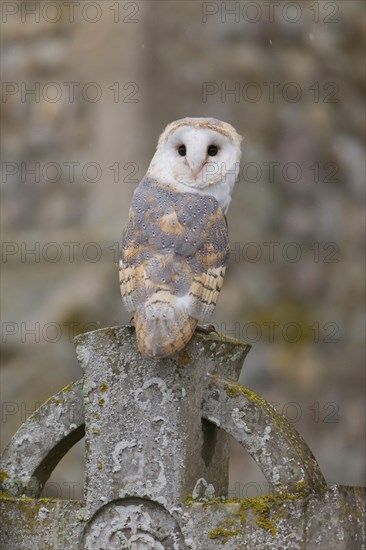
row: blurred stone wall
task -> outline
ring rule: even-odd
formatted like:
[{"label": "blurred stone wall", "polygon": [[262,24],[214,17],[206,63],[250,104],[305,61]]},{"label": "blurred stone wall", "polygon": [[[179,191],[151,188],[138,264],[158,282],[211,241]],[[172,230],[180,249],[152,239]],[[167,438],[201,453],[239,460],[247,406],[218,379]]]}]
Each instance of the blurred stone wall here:
[{"label": "blurred stone wall", "polygon": [[[310,445],[329,483],[363,484],[364,384],[363,236],[364,232],[363,67],[364,5],[362,1],[295,3],[164,1],[60,3],[51,2],[2,2],[2,11],[2,273],[2,446],[36,405],[81,375],[73,349],[72,336],[85,330],[127,322],[129,317],[121,305],[116,268],[118,244],[133,190],[146,171],[158,137],[167,122],[186,116],[214,116],[233,124],[244,137],[242,167],[228,218],[232,248],[230,265],[214,319],[219,331],[253,343],[241,381],[262,395],[288,417]],[[80,496],[82,483],[82,447],[80,443],[63,461],[52,478],[47,495]],[[255,496],[268,490],[257,469],[241,451],[233,446],[232,496]]]}]

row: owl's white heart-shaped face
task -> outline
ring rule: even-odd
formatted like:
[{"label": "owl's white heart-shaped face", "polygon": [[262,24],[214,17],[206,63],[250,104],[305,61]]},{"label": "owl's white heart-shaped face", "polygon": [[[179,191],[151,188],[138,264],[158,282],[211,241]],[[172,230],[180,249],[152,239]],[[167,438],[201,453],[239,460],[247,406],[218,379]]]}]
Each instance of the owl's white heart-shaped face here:
[{"label": "owl's white heart-shaped face", "polygon": [[174,185],[183,192],[196,192],[204,194],[210,194],[215,197],[226,213],[229,204],[232,190],[239,171],[241,152],[240,146],[241,138],[229,124],[214,119],[194,118],[186,118],[170,124],[165,130],[159,140],[158,146],[147,173],[162,184]]}]

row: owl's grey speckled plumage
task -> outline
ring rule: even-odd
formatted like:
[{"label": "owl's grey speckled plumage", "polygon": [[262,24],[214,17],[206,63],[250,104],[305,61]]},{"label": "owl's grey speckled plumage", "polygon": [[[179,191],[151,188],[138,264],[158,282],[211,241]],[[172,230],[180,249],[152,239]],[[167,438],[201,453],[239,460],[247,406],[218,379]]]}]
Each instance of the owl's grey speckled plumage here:
[{"label": "owl's grey speckled plumage", "polygon": [[[193,188],[177,186],[174,182],[162,181],[150,176],[148,172],[136,189],[132,200],[128,222],[123,233],[120,266],[120,283],[123,300],[127,309],[134,314],[139,349],[145,356],[163,357],[182,349],[192,336],[198,322],[204,321],[213,313],[222,284],[228,259],[228,231],[224,212],[215,197],[207,193],[197,193]],[[186,119],[195,121],[207,119]]]}]

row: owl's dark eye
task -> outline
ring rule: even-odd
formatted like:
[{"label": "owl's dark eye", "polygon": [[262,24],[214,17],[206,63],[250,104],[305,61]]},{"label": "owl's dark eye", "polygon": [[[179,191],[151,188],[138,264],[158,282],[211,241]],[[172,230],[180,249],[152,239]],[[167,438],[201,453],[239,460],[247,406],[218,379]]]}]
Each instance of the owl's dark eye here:
[{"label": "owl's dark eye", "polygon": [[186,156],[186,146],[184,145],[180,145],[178,148],[178,152],[180,156]]},{"label": "owl's dark eye", "polygon": [[218,147],[215,145],[210,145],[207,150],[208,155],[211,156],[215,156],[218,152]]}]

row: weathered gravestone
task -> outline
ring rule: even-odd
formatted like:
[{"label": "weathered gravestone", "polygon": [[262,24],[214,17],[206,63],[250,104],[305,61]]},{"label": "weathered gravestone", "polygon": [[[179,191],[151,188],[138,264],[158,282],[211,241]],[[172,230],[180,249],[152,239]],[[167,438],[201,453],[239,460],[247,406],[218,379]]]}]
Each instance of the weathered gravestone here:
[{"label": "weathered gravestone", "polygon": [[[238,341],[220,337],[195,335],[185,350],[166,360],[144,360],[137,351],[134,328],[126,326],[98,330],[76,337],[77,354],[84,372],[83,378],[67,387],[51,398],[20,427],[3,454],[1,469],[3,496],[1,504],[2,522],[0,548],[9,550],[84,549],[94,550],[125,549],[143,550],[160,549],[289,549],[355,550],[365,548],[364,528],[365,490],[357,487],[328,486],[309,448],[290,424],[260,397],[237,383],[243,361],[250,347]],[[275,490],[274,495],[246,500],[226,499],[228,487],[228,435],[233,436],[251,455]],[[68,501],[40,498],[41,490],[62,456],[86,434],[84,501]]]}]

